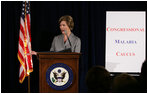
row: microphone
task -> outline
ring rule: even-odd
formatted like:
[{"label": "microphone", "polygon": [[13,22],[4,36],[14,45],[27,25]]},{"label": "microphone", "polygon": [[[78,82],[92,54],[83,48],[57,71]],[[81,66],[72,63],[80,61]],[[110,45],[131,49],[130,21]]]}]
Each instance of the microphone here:
[{"label": "microphone", "polygon": [[[67,34],[67,31],[66,30],[64,31],[68,39],[69,45],[70,43],[70,48],[72,48],[70,40]],[[72,49],[71,50],[72,52]]]}]

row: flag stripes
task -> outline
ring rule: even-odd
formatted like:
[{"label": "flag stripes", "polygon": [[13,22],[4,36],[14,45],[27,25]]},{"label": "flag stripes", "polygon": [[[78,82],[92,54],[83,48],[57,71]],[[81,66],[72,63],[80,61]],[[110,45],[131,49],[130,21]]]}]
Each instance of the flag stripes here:
[{"label": "flag stripes", "polygon": [[31,38],[30,23],[30,13],[29,2],[25,1],[23,3],[22,10],[22,14],[20,18],[20,26],[19,37],[18,52],[18,59],[20,63],[19,78],[19,82],[22,83],[24,81],[25,77],[29,75],[31,71],[32,73],[33,69],[32,55],[28,53],[31,53]]}]

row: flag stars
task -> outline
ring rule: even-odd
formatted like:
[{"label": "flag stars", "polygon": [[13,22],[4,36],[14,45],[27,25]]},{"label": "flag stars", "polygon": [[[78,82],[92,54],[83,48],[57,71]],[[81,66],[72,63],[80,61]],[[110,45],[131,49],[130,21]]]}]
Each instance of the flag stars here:
[{"label": "flag stars", "polygon": [[29,2],[23,2],[22,6],[23,4],[22,9],[22,15],[21,15],[23,18],[24,20],[25,15],[30,14],[30,9],[29,4],[30,6]]}]

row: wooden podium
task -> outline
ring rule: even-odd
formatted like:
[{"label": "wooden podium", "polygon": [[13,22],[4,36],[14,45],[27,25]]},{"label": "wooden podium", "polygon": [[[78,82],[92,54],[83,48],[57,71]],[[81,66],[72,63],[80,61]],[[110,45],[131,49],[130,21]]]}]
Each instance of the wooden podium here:
[{"label": "wooden podium", "polygon": [[[42,93],[77,93],[78,91],[78,77],[79,73],[78,75],[79,71],[79,61],[80,53],[76,53],[72,52],[73,53],[67,52],[68,53],[50,52],[38,52],[39,64],[39,92]],[[73,79],[72,83],[69,87],[64,90],[56,90],[49,86],[46,80],[46,73],[49,67],[57,63],[63,63],[67,65],[72,69],[73,75]]]}]

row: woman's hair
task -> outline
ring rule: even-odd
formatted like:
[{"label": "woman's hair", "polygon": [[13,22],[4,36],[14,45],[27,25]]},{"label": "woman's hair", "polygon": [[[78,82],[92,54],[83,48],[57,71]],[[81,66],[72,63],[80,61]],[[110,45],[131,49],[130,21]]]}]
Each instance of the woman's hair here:
[{"label": "woman's hair", "polygon": [[62,21],[66,21],[67,24],[71,31],[72,29],[73,31],[74,26],[74,22],[72,17],[68,15],[66,15],[62,16],[59,20],[59,25]]}]

